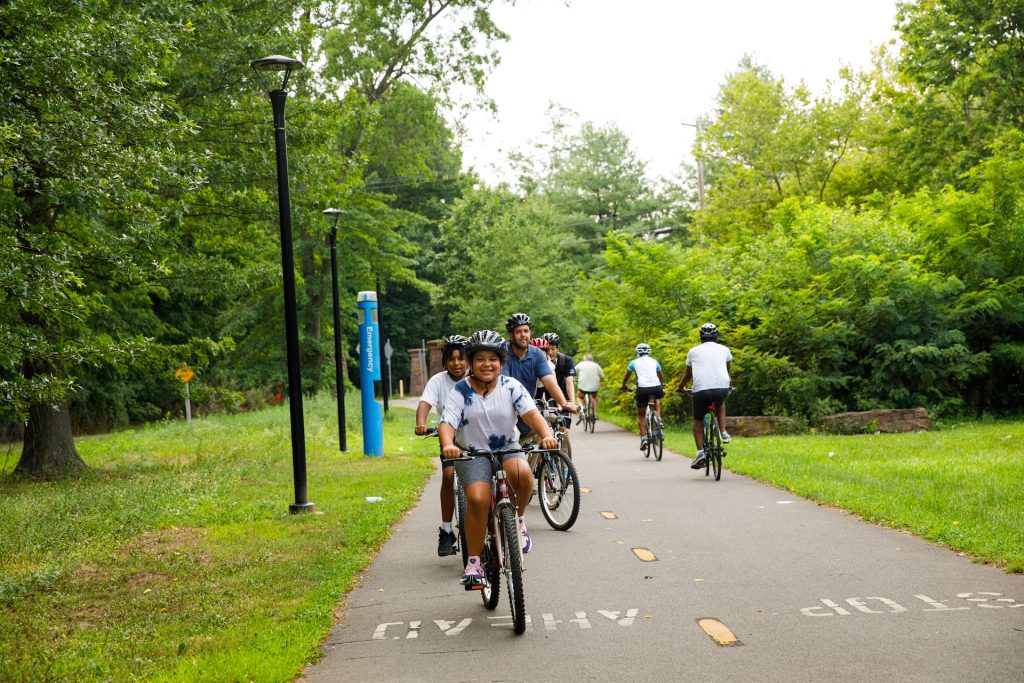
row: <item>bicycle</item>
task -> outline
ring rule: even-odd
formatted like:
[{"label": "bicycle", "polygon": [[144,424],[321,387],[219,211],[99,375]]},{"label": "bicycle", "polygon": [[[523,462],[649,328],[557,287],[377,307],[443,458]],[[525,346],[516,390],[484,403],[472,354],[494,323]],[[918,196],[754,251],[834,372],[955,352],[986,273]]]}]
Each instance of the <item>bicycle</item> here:
[{"label": "bicycle", "polygon": [[[464,522],[467,504],[464,490],[460,484],[457,471],[453,471],[453,488],[456,500],[452,522],[454,530],[456,528],[457,544],[461,552],[463,566],[465,566],[468,560],[468,554],[465,536]],[[434,426],[427,429],[422,438],[438,437],[438,427]]]},{"label": "bicycle", "polygon": [[572,459],[571,448],[567,435],[557,429],[570,419],[567,413],[556,408],[553,401],[547,403],[542,400],[537,400],[538,408],[552,425],[558,445],[554,451],[534,450],[529,459],[530,465],[534,472],[537,483],[537,495],[542,514],[550,526],[556,530],[565,531],[572,527],[579,514],[581,499],[579,494],[578,475]]},{"label": "bicycle", "polygon": [[478,457],[490,457],[495,470],[492,485],[491,502],[487,521],[484,547],[480,557],[485,580],[482,586],[473,589],[481,591],[481,598],[486,609],[494,610],[499,603],[501,578],[504,573],[509,597],[514,633],[522,634],[526,628],[525,596],[523,584],[523,559],[517,518],[518,514],[515,492],[506,482],[506,473],[498,456],[516,452],[532,452],[533,448],[525,447],[517,450],[496,453],[487,451],[462,450],[462,455],[453,461],[468,461]]},{"label": "bicycle", "polygon": [[584,426],[584,431],[594,432],[596,424],[596,409],[594,402],[593,395],[584,391],[584,399],[581,405],[581,421]]},{"label": "bicycle", "polygon": [[[661,462],[663,454],[664,438],[662,422],[660,417],[656,412],[656,399],[652,397],[648,397],[647,408],[645,417],[646,435],[646,440],[641,440],[641,447],[645,458],[649,458],[653,450],[656,460]],[[635,393],[635,389],[631,388],[625,388],[621,390],[631,393]]]},{"label": "bicycle", "polygon": [[715,480],[720,480],[721,476],[722,458],[726,455],[721,438],[721,432],[715,412],[715,406],[713,401],[709,401],[703,424],[703,434],[705,462],[705,477],[713,471]]}]

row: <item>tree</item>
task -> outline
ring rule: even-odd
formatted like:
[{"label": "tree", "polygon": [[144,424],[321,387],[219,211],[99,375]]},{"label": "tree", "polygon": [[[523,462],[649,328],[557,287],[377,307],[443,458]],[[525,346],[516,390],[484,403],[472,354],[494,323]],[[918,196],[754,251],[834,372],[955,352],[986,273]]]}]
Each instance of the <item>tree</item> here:
[{"label": "tree", "polygon": [[199,178],[194,165],[180,155],[178,146],[191,128],[164,94],[159,67],[174,54],[187,27],[165,16],[176,13],[169,3],[114,3],[74,0],[67,2],[9,3],[0,8],[0,52],[0,118],[4,123],[0,137],[0,205],[0,260],[3,264],[0,369],[4,411],[26,418],[23,449],[16,471],[25,474],[51,476],[78,471],[84,466],[73,445],[66,403],[81,365],[126,366],[149,346],[147,338],[114,336],[92,322],[110,304],[109,293],[136,286],[161,272],[163,230],[176,208],[159,197],[177,194]]}]

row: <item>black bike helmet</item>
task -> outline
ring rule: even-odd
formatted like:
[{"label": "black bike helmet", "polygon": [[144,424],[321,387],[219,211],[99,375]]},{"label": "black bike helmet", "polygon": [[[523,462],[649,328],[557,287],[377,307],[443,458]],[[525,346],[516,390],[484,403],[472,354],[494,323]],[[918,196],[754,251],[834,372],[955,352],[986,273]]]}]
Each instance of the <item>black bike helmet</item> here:
[{"label": "black bike helmet", "polygon": [[546,340],[551,346],[560,346],[560,338],[558,334],[551,332],[542,335],[542,338]]},{"label": "black bike helmet", "polygon": [[476,352],[483,350],[491,350],[496,352],[503,362],[506,357],[506,350],[504,344],[504,339],[496,332],[489,330],[483,330],[475,332],[469,339],[464,352],[468,361],[471,362]]},{"label": "black bike helmet", "polygon": [[702,325],[699,329],[700,338],[702,342],[711,341],[718,341],[718,327],[714,324],[709,322]]},{"label": "black bike helmet", "polygon": [[635,347],[635,351],[638,356],[643,356],[651,354],[651,348],[648,344],[644,343],[640,343]]},{"label": "black bike helmet", "polygon": [[465,347],[469,340],[465,336],[459,335],[451,335],[445,339],[442,348],[442,364],[446,365],[454,350],[459,350],[465,355]]},{"label": "black bike helmet", "polygon": [[517,327],[524,325],[532,326],[532,322],[529,316],[524,313],[519,312],[511,315],[506,322],[506,328],[508,332],[512,332]]}]

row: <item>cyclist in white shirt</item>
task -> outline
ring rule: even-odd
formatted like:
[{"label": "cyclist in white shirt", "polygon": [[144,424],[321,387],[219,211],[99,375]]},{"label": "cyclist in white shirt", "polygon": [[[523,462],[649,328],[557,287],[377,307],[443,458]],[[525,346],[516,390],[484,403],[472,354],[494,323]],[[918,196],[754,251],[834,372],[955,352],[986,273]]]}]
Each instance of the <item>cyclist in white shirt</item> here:
[{"label": "cyclist in white shirt", "polygon": [[591,396],[595,413],[598,406],[598,392],[601,381],[603,381],[605,376],[603,370],[594,360],[592,354],[585,354],[583,361],[576,365],[577,379],[578,379],[577,392],[578,403],[582,404],[584,402],[586,393]]},{"label": "cyclist in white shirt", "polygon": [[640,343],[635,348],[638,357],[630,362],[622,381],[622,390],[628,389],[627,385],[631,374],[635,373],[637,385],[635,396],[637,408],[639,430],[641,438],[641,451],[646,444],[646,416],[648,397],[655,397],[655,412],[660,418],[660,399],[664,397],[662,369],[659,362],[650,356],[651,348],[647,343]]},{"label": "cyclist in white shirt", "polygon": [[[453,442],[457,430],[466,448],[499,453],[518,450],[516,421],[521,418],[541,437],[540,446],[546,449],[555,449],[557,443],[550,428],[536,407],[532,395],[520,381],[500,373],[508,352],[506,344],[496,332],[483,330],[473,334],[465,348],[469,369],[466,378],[457,382],[445,401],[445,410],[439,426],[439,437],[444,458],[458,458],[461,454],[461,448]],[[490,458],[479,457],[455,463],[468,501],[465,528],[468,559],[461,581],[468,591],[483,587],[486,583],[479,557],[484,547],[487,514],[491,500],[491,486],[494,466]],[[512,452],[500,456],[507,484],[515,489],[521,548],[525,554],[533,547],[523,516],[533,488],[534,478],[522,453]]]},{"label": "cyclist in white shirt", "polygon": [[[467,367],[463,349],[468,339],[460,334],[447,337],[442,347],[442,364],[446,369],[432,376],[425,387],[416,411],[416,420],[415,433],[421,437],[427,433],[426,422],[430,409],[434,408],[439,418],[443,416],[445,399],[455,384],[465,376]],[[454,490],[454,472],[453,463],[442,457],[442,478],[440,496],[442,524],[439,529],[438,556],[454,555],[458,552],[456,536],[452,526],[455,501]]]},{"label": "cyclist in white shirt", "polygon": [[723,443],[727,443],[732,439],[725,429],[725,400],[731,390],[730,366],[732,355],[728,347],[718,343],[718,327],[712,323],[706,323],[699,328],[701,344],[690,349],[687,355],[685,373],[677,388],[678,393],[684,393],[687,383],[692,380],[693,433],[697,451],[690,468],[697,469],[705,466],[703,431],[703,423],[709,404],[714,405]]}]

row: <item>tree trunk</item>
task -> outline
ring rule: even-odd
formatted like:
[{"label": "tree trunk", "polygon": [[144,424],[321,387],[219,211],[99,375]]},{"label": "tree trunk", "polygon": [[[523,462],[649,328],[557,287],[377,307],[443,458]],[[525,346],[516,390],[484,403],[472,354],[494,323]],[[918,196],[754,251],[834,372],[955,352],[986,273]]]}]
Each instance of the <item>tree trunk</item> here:
[{"label": "tree trunk", "polygon": [[14,474],[46,478],[55,478],[76,474],[88,468],[77,452],[72,435],[69,412],[66,405],[62,405],[55,409],[50,404],[36,404],[30,405],[28,421],[25,428],[22,452]]}]

